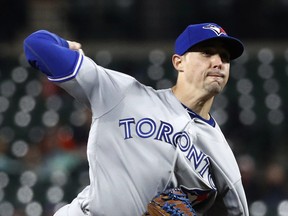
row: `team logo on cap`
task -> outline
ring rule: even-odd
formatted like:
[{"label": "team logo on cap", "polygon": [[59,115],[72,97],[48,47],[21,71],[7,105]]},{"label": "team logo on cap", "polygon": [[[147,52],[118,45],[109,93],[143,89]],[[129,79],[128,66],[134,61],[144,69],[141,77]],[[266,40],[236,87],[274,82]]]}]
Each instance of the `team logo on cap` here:
[{"label": "team logo on cap", "polygon": [[204,25],[203,29],[207,29],[211,30],[218,36],[223,35],[221,34],[227,35],[224,29],[215,25],[210,24],[205,26]]}]

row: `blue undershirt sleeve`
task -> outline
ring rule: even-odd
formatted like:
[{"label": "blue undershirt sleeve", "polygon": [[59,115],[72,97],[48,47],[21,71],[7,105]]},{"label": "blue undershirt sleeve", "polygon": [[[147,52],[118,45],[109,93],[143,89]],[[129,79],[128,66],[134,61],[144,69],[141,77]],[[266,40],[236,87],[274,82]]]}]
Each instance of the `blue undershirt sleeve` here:
[{"label": "blue undershirt sleeve", "polygon": [[76,51],[70,49],[67,41],[53,33],[49,32],[45,30],[40,30],[33,33],[27,37],[24,41],[24,52],[27,60],[31,66],[37,69],[46,74],[49,80],[56,82],[63,82],[71,79],[76,76],[81,65],[83,59],[83,55]]}]

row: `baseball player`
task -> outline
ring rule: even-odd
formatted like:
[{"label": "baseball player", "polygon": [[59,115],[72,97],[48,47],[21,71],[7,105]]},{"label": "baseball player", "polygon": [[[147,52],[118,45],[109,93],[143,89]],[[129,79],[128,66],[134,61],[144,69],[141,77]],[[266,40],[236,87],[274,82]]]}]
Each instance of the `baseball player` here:
[{"label": "baseball player", "polygon": [[105,215],[134,216],[143,214],[149,201],[158,193],[168,188],[181,187],[188,195],[193,207],[198,215],[210,215],[208,210],[224,207],[226,213],[216,214],[221,215],[237,216],[249,214],[240,174],[235,158],[217,123],[210,113],[214,97],[222,91],[226,84],[229,76],[230,62],[240,56],[244,50],[243,45],[238,39],[230,36],[218,25],[214,23],[191,24],[180,34],[175,43],[175,53],[172,57],[172,64],[178,72],[177,82],[171,89],[157,90],[139,83],[136,79],[125,74],[102,67],[81,52],[81,44],[74,42],[68,41],[53,33],[44,30],[40,30],[29,35],[24,42],[24,51],[27,59],[32,66],[41,71],[53,82],[61,87],[78,100],[88,106],[92,112],[92,122],[87,145],[87,150],[89,165],[90,183],[73,201],[56,212],[54,216],[79,216],[83,215],[100,216]]}]

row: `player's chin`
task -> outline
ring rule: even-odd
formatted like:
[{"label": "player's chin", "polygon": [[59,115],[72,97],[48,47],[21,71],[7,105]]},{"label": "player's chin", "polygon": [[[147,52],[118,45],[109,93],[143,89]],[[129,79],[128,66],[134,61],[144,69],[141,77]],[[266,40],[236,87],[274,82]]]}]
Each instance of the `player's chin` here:
[{"label": "player's chin", "polygon": [[217,82],[214,82],[210,84],[206,89],[211,95],[216,95],[222,92],[224,88],[225,85],[222,84]]}]

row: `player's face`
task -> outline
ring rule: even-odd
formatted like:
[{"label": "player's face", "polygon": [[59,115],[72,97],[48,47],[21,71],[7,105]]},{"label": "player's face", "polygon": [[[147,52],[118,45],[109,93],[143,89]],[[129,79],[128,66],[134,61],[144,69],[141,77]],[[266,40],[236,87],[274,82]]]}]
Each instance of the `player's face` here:
[{"label": "player's face", "polygon": [[190,49],[187,53],[180,57],[181,64],[179,64],[180,68],[179,73],[180,79],[178,79],[186,88],[190,92],[199,93],[204,95],[213,96],[217,94],[222,91],[225,86],[227,82],[229,77],[230,63],[230,57],[228,51],[219,44],[213,44],[205,43]]}]

